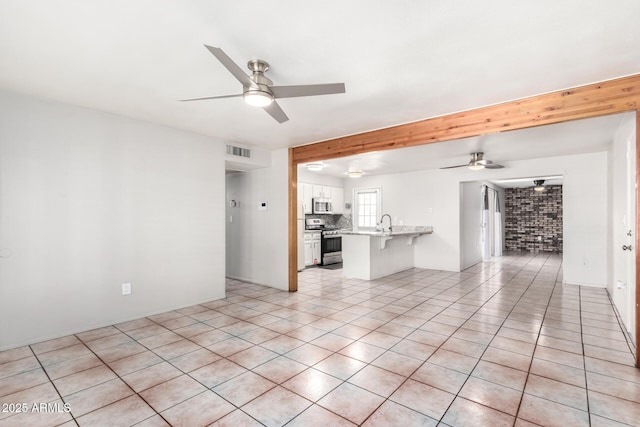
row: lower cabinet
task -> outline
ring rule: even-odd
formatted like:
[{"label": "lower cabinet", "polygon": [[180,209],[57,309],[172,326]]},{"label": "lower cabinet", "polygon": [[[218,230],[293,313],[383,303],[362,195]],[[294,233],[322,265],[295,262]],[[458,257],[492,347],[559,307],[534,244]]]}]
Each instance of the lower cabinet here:
[{"label": "lower cabinet", "polygon": [[317,240],[313,240],[313,263],[316,264],[320,264],[322,260],[321,259],[321,244],[320,237],[318,234],[318,238]]},{"label": "lower cabinet", "polygon": [[304,246],[305,262],[305,266],[320,264],[321,260],[321,237],[320,233],[305,233],[304,238]]},{"label": "lower cabinet", "polygon": [[310,240],[305,240],[304,244],[305,262],[305,266],[308,266],[313,265],[313,254],[312,241]]}]

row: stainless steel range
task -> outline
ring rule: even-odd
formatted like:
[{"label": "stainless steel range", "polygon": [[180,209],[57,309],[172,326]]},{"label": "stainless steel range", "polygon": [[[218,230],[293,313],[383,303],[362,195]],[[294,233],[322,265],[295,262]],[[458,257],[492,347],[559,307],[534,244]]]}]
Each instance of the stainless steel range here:
[{"label": "stainless steel range", "polygon": [[325,219],[306,219],[306,230],[319,230],[322,232],[321,239],[321,265],[328,265],[342,262],[342,254],[341,250],[342,238],[338,228],[334,226],[327,226]]}]

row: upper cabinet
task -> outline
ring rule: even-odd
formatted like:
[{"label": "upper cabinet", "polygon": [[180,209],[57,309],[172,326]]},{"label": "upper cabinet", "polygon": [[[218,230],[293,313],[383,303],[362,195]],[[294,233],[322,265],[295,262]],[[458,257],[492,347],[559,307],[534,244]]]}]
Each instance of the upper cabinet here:
[{"label": "upper cabinet", "polygon": [[313,185],[306,183],[298,183],[298,198],[302,203],[304,214],[312,214],[312,207],[313,189]]},{"label": "upper cabinet", "polygon": [[331,193],[332,187],[320,185],[315,185],[314,183],[313,188],[313,197],[316,198],[320,198],[331,199]]},{"label": "upper cabinet", "polygon": [[330,199],[332,203],[333,214],[344,214],[344,189],[340,187],[336,187],[304,183],[298,183],[298,198],[302,203],[303,209],[305,214],[312,214],[312,198],[321,198]]},{"label": "upper cabinet", "polygon": [[339,187],[332,187],[331,190],[332,209],[334,214],[344,214],[344,189]]}]

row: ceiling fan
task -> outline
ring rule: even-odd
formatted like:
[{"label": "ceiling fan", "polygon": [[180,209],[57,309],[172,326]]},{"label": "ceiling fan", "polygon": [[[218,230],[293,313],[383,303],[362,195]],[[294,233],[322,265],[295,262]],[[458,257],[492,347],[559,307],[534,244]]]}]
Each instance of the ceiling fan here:
[{"label": "ceiling fan", "polygon": [[263,74],[269,69],[269,65],[266,61],[257,59],[249,61],[247,65],[252,74],[248,75],[220,48],[204,45],[242,85],[243,89],[241,94],[227,95],[187,99],[181,101],[192,101],[238,97],[242,97],[249,105],[261,107],[281,124],[289,119],[275,99],[345,93],[345,87],[344,83],[305,85],[275,86],[271,80]]},{"label": "ceiling fan", "polygon": [[484,152],[476,152],[474,153],[470,153],[471,157],[469,163],[462,165],[451,166],[439,168],[442,169],[447,169],[454,168],[467,167],[471,170],[492,169],[497,169],[505,167],[498,164],[494,164],[491,160],[487,160],[483,158]]}]

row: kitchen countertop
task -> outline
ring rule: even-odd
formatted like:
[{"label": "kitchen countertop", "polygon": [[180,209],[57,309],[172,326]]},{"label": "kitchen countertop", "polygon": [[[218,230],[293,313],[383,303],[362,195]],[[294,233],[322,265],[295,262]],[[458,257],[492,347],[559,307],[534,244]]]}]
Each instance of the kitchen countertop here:
[{"label": "kitchen countertop", "polygon": [[359,235],[375,237],[387,237],[407,235],[416,235],[429,234],[433,233],[433,227],[429,226],[396,226],[398,227],[393,227],[391,232],[387,231],[364,231],[344,230],[340,230],[340,234],[349,235]]}]

